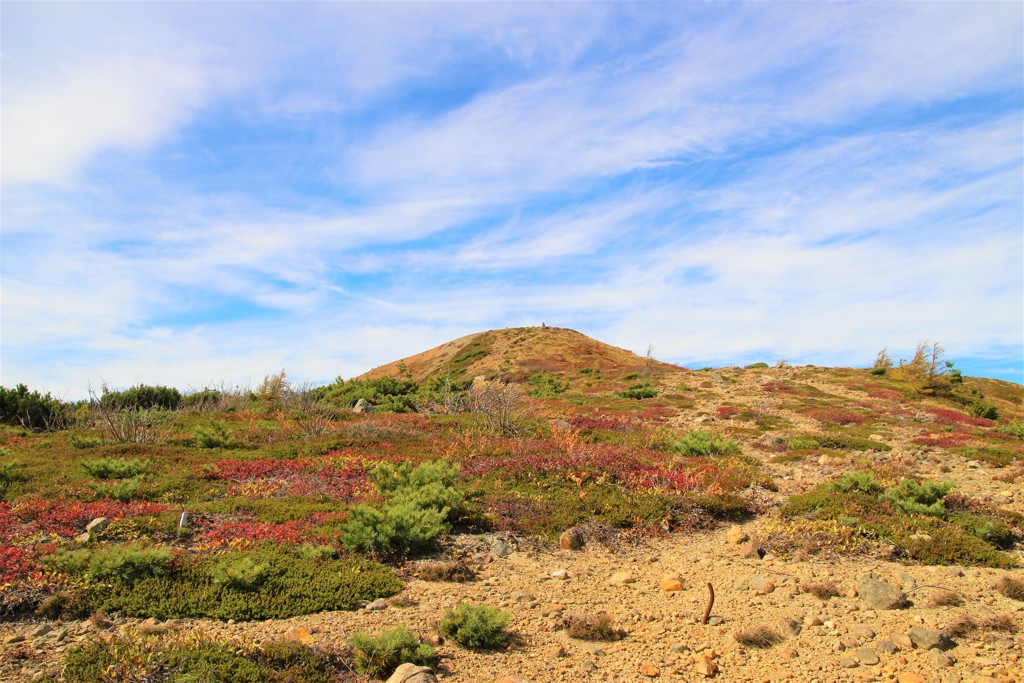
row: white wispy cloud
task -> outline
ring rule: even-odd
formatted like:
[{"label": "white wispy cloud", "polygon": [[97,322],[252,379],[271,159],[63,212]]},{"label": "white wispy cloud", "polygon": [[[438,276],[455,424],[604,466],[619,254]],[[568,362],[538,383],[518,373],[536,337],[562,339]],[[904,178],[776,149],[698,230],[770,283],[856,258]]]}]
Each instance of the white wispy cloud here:
[{"label": "white wispy cloud", "polygon": [[5,4],[3,110],[3,379],[80,392],[88,380],[202,385],[210,381],[254,381],[283,367],[306,379],[348,375],[478,329],[519,324],[564,324],[641,352],[653,342],[662,358],[731,360],[757,352],[816,362],[868,362],[878,348],[938,338],[954,353],[1001,358],[1022,344],[1022,58],[1024,10],[1016,3],[885,3],[841,4],[628,5],[619,3],[60,5]]}]

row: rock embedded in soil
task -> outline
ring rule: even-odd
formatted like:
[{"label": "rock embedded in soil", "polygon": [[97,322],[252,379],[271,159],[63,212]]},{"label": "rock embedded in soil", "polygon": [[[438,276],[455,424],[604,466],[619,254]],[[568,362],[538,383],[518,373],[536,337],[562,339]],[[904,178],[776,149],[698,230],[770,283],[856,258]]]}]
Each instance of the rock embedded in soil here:
[{"label": "rock embedded in soil", "polygon": [[574,528],[568,530],[561,535],[559,540],[560,546],[563,550],[567,550],[574,551],[582,549],[585,543],[585,539],[583,534],[578,528]]},{"label": "rock embedded in soil", "polygon": [[429,667],[421,666],[409,663],[405,663],[398,667],[391,676],[387,679],[386,683],[437,683],[437,679],[433,672]]},{"label": "rock embedded in soil", "polygon": [[874,610],[891,610],[902,609],[908,605],[907,594],[897,587],[876,577],[872,574],[865,574],[861,579],[858,585],[858,596]]},{"label": "rock embedded in soil", "polygon": [[938,649],[942,650],[950,648],[952,644],[947,635],[938,631],[921,627],[913,627],[907,634],[914,646],[923,650]]}]

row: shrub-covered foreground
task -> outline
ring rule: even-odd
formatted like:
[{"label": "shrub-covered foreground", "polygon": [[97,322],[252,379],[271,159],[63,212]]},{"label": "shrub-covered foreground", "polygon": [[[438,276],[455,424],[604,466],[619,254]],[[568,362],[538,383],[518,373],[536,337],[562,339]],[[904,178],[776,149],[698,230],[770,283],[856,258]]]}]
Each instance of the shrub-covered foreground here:
[{"label": "shrub-covered foreground", "polygon": [[248,551],[230,551],[207,557],[191,558],[180,556],[169,566],[167,553],[122,550],[115,552],[116,547],[93,552],[82,550],[56,554],[50,562],[76,579],[87,579],[82,587],[69,591],[64,600],[64,610],[77,617],[96,612],[121,612],[129,616],[165,619],[188,617],[243,620],[278,619],[323,611],[352,609],[360,602],[395,595],[402,585],[391,569],[365,558],[312,559],[297,550],[265,546]]},{"label": "shrub-covered foreground", "polygon": [[[884,539],[894,545],[898,556],[925,564],[955,564],[1010,568],[1016,566],[1016,560],[1002,550],[1013,546],[1019,532],[1013,531],[1024,526],[1024,516],[984,505],[973,500],[952,494],[953,483],[906,479],[896,482],[886,482],[870,472],[862,471],[849,474],[833,482],[821,484],[807,493],[795,496],[780,511],[785,519],[807,518],[832,522],[846,529],[846,534],[835,528],[831,529],[832,542],[843,539],[852,545],[857,545],[857,539]],[[785,533],[780,533],[779,551],[785,551]],[[791,535],[807,525],[798,524],[789,528]]]},{"label": "shrub-covered foreground", "polygon": [[175,632],[151,635],[143,635],[131,632],[115,636],[108,640],[96,640],[70,649],[66,656],[62,680],[82,683],[100,681],[161,681],[168,680],[219,681],[239,683],[352,680],[346,673],[351,669],[335,655],[295,643],[286,642],[261,644],[211,641],[201,632],[192,631],[188,633]]}]

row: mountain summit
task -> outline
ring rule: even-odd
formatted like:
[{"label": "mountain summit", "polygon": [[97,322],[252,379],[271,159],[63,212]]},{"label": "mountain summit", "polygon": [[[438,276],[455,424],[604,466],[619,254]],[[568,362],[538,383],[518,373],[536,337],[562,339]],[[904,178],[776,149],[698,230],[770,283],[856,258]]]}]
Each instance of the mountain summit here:
[{"label": "mountain summit", "polygon": [[453,377],[472,377],[480,375],[516,380],[526,379],[539,372],[556,374],[575,373],[588,368],[611,377],[642,371],[675,370],[680,368],[600,342],[574,330],[555,327],[541,326],[509,328],[481,332],[465,336],[412,356],[377,367],[362,375],[359,379],[370,379],[407,372],[416,381],[423,382],[439,375],[449,375]]}]

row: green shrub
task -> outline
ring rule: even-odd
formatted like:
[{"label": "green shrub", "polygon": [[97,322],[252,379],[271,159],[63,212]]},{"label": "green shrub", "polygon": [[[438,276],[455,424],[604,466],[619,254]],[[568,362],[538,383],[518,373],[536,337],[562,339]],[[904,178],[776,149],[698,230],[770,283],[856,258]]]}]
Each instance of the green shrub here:
[{"label": "green shrub", "polygon": [[307,393],[306,397],[310,402],[325,401],[342,408],[349,408],[355,405],[358,400],[364,399],[373,403],[379,412],[413,412],[415,408],[415,397],[420,385],[413,380],[405,377],[388,377],[365,380],[353,379],[346,381],[339,377],[333,384],[317,388]]},{"label": "green shrub", "polygon": [[[17,470],[24,467],[18,461],[14,460],[0,465],[0,499],[2,499],[11,485],[22,477]],[[4,453],[0,451],[0,457]]]},{"label": "green shrub", "polygon": [[433,648],[428,644],[421,642],[418,636],[406,628],[401,626],[383,631],[375,637],[362,632],[353,633],[349,641],[353,649],[356,667],[360,673],[376,677],[383,677],[404,663],[431,666],[436,663],[437,657]]},{"label": "green shrub", "polygon": [[995,430],[997,431],[1008,434],[1017,438],[1024,439],[1024,421],[1018,420],[1009,425]]},{"label": "green shrub", "polygon": [[745,369],[766,369],[770,367],[768,363],[764,362],[756,362],[745,366]]},{"label": "green shrub", "polygon": [[997,407],[993,405],[980,400],[976,400],[968,405],[968,411],[971,416],[978,418],[982,418],[992,420],[997,420],[999,416]]},{"label": "green shrub", "polygon": [[202,410],[208,410],[219,406],[226,396],[222,391],[210,388],[205,388],[182,396],[180,407]]},{"label": "green shrub", "polygon": [[685,457],[703,457],[715,455],[728,455],[740,453],[740,446],[738,442],[725,438],[715,432],[696,430],[684,435],[673,445],[673,449],[678,456]]},{"label": "green shrub", "polygon": [[83,450],[96,447],[102,445],[102,439],[83,437],[76,434],[72,434],[69,439],[69,441],[72,447]]},{"label": "green shrub", "polygon": [[211,565],[208,571],[210,577],[213,582],[238,591],[251,591],[260,587],[270,577],[270,566],[268,562],[259,562],[251,556],[244,556],[222,559]]},{"label": "green shrub", "polygon": [[114,480],[138,477],[148,472],[152,464],[150,460],[105,458],[96,460],[88,460],[80,463],[83,469],[93,477],[103,480]]},{"label": "green shrub", "polygon": [[380,507],[363,504],[352,506],[341,542],[352,551],[404,555],[432,547],[438,537],[450,529],[449,521],[455,512],[462,509],[466,494],[453,486],[459,469],[445,460],[439,460],[414,467],[407,461],[397,465],[382,463],[369,472],[375,487],[384,500]]},{"label": "green shrub", "polygon": [[[362,602],[392,596],[401,589],[401,583],[389,568],[361,557],[336,560],[312,560],[299,557],[296,553],[272,546],[264,546],[256,549],[224,552],[215,557],[184,563],[175,571],[159,576],[145,576],[130,582],[115,580],[97,586],[87,585],[74,596],[72,614],[82,617],[100,610],[105,613],[120,612],[132,617],[167,619],[176,618],[199,618],[247,620],[281,619],[324,611],[353,609]],[[237,590],[212,580],[211,566],[221,563],[228,565],[241,562],[246,557],[257,565],[267,564],[262,582],[250,590]]]},{"label": "green shrub", "polygon": [[125,390],[110,390],[105,386],[99,401],[102,407],[115,410],[146,410],[156,408],[166,410],[176,410],[182,402],[182,396],[177,389],[171,387],[140,384]]},{"label": "green shrub", "polygon": [[617,396],[624,398],[635,399],[639,400],[657,397],[658,391],[648,383],[637,383],[632,385],[628,388],[622,391],[617,392]]},{"label": "green shrub", "polygon": [[849,473],[829,485],[829,490],[842,493],[858,492],[870,495],[875,495],[881,493],[884,489],[883,485],[875,480],[873,472],[867,471],[858,471]]},{"label": "green shrub", "polygon": [[992,447],[982,447],[978,448],[967,448],[960,452],[964,458],[970,460],[977,460],[988,464],[994,467],[999,468],[1005,467],[1019,460],[1024,459],[1024,455],[1015,451],[1007,449]]},{"label": "green shrub", "polygon": [[105,498],[115,500],[122,502],[128,502],[134,499],[138,495],[140,487],[143,482],[142,477],[137,477],[130,479],[109,481],[91,482],[86,484],[89,489],[92,490],[97,499]]},{"label": "green shrub", "polygon": [[894,486],[886,490],[882,495],[882,499],[891,502],[895,509],[905,514],[920,514],[934,516],[945,516],[947,512],[943,504],[943,499],[952,489],[954,485],[950,482],[942,483],[931,481],[926,481],[919,483],[910,479],[904,479]]},{"label": "green shrub", "polygon": [[51,570],[59,571],[74,577],[84,576],[89,566],[90,561],[92,557],[92,551],[85,549],[79,549],[77,550],[58,550],[53,554],[44,557],[42,561],[43,566]]},{"label": "green shrub", "polygon": [[171,552],[169,548],[133,546],[115,546],[104,547],[92,553],[86,574],[88,578],[103,581],[111,580],[129,584],[146,577],[159,577],[168,574],[170,570]]},{"label": "green shrub", "polygon": [[37,391],[29,391],[26,385],[20,383],[13,389],[0,386],[0,422],[23,427],[31,431],[54,431],[66,428],[71,422],[71,407],[61,401],[52,397],[49,393],[41,394]]},{"label": "green shrub", "polygon": [[531,396],[539,398],[548,398],[563,394],[570,386],[570,382],[555,375],[548,373],[537,373],[528,380],[528,386],[527,393]]},{"label": "green shrub", "polygon": [[437,627],[442,634],[462,646],[471,649],[494,649],[503,647],[508,643],[509,635],[505,630],[510,618],[510,614],[489,606],[460,603],[455,610],[448,609]]},{"label": "green shrub", "polygon": [[1014,532],[1007,524],[995,519],[989,519],[979,515],[962,512],[955,512],[948,517],[950,522],[964,529],[990,545],[1002,548],[1012,548],[1016,539]]},{"label": "green shrub", "polygon": [[422,507],[406,501],[389,503],[382,509],[363,504],[354,506],[350,509],[342,540],[344,546],[353,552],[379,553],[402,556],[433,547],[438,537],[448,531],[450,526],[446,521],[448,511]]},{"label": "green shrub", "polygon": [[316,545],[307,543],[299,547],[296,551],[301,558],[308,560],[328,560],[335,559],[338,553],[334,547],[326,545]]},{"label": "green shrub", "polygon": [[225,427],[221,424],[213,421],[208,427],[199,427],[195,430],[194,435],[197,447],[205,449],[224,448],[231,448],[234,444]]},{"label": "green shrub", "polygon": [[246,643],[211,641],[208,634],[196,631],[143,635],[129,630],[106,639],[95,639],[69,649],[65,657],[61,680],[84,683],[96,681],[205,681],[243,683],[297,683],[343,679],[348,670],[341,661],[321,651],[294,642],[268,642],[257,647]]},{"label": "green shrub", "polygon": [[798,450],[819,448],[820,444],[817,440],[812,438],[795,437],[788,440],[786,443],[787,448],[791,450]]}]

